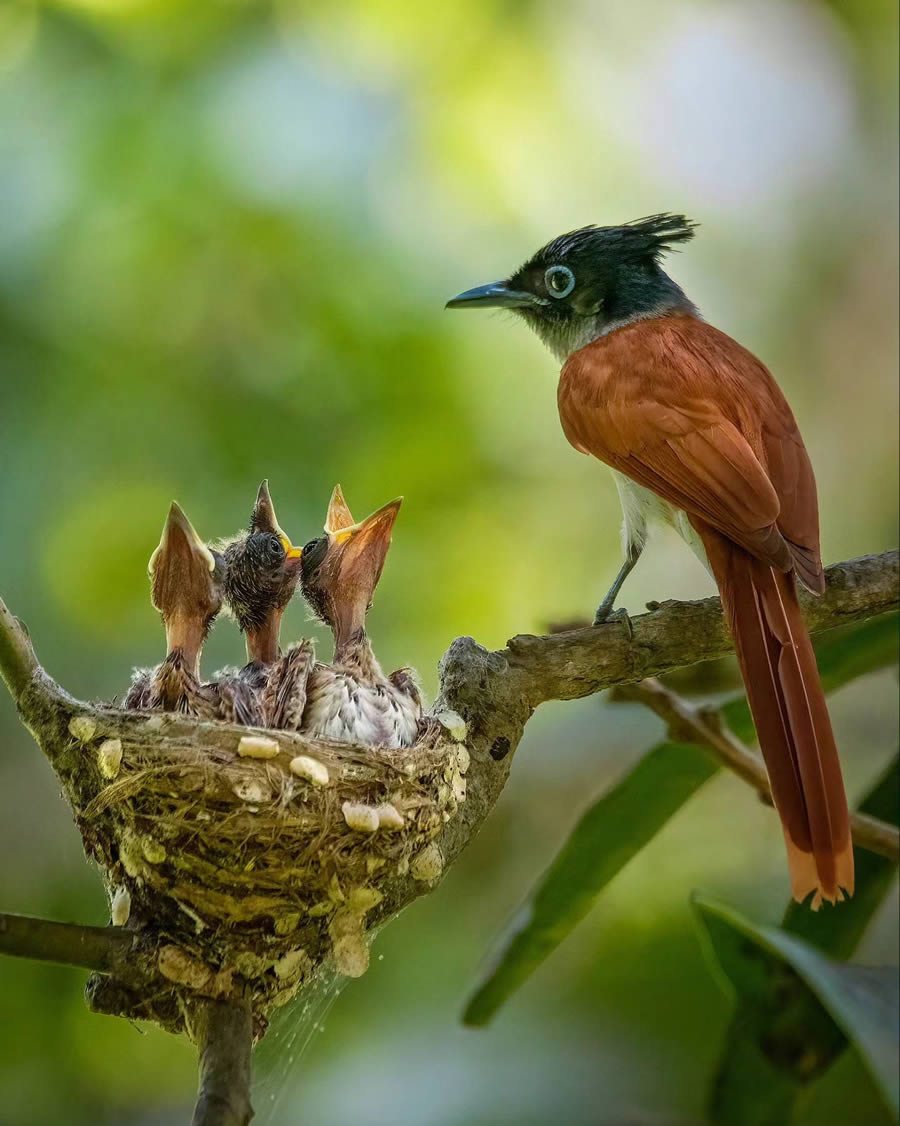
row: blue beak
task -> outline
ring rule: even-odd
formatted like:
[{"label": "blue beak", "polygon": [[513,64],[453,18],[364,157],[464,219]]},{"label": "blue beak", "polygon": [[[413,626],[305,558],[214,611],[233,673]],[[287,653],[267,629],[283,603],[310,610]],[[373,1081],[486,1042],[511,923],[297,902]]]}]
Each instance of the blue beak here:
[{"label": "blue beak", "polygon": [[520,291],[509,289],[504,282],[494,282],[464,291],[447,302],[446,308],[495,307],[517,308],[548,304],[546,300],[526,291]]}]

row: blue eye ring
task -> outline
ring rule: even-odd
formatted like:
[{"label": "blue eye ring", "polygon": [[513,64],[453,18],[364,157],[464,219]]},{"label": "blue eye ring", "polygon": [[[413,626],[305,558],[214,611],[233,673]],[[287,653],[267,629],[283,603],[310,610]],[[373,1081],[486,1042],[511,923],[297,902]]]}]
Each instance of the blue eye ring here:
[{"label": "blue eye ring", "polygon": [[552,265],[545,271],[544,280],[548,294],[555,299],[562,299],[570,295],[575,286],[575,278],[573,272],[567,267],[560,265]]}]

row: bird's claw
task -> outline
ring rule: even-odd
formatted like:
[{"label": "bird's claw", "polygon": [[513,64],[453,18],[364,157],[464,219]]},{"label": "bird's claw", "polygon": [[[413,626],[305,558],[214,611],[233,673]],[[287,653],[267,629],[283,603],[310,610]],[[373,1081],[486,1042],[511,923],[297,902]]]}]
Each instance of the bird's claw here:
[{"label": "bird's claw", "polygon": [[612,597],[607,596],[597,609],[594,615],[592,624],[595,626],[603,624],[612,616],[614,602]]},{"label": "bird's claw", "polygon": [[633,640],[633,627],[631,619],[627,611],[623,608],[613,611],[611,606],[601,604],[594,616],[593,625],[598,626],[615,620],[620,621],[623,625],[628,642]]}]

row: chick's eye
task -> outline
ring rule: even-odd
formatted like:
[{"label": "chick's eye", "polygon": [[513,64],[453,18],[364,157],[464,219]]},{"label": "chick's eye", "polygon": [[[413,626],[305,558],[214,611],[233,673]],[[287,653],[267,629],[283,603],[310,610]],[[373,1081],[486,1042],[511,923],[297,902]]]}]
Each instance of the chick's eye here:
[{"label": "chick's eye", "polygon": [[273,535],[268,538],[267,545],[267,549],[269,554],[273,559],[277,559],[281,557],[285,554],[285,549],[280,539],[277,535]]},{"label": "chick's eye", "polygon": [[327,541],[326,537],[320,537],[309,542],[302,550],[302,554],[301,561],[304,575],[311,575],[319,566],[324,558],[327,551]]},{"label": "chick's eye", "polygon": [[556,265],[548,268],[545,273],[544,279],[548,292],[552,297],[559,299],[566,297],[571,293],[575,285],[575,277],[571,270],[561,265]]}]

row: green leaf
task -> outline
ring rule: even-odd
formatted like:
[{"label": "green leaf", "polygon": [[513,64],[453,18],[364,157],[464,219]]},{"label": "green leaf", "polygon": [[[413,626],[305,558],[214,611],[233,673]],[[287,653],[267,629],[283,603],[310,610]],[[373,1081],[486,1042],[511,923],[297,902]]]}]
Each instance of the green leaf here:
[{"label": "green leaf", "polygon": [[[479,983],[466,1006],[463,1021],[474,1026],[486,1025],[506,1000],[527,979],[591,909],[604,888],[655,835],[690,797],[721,768],[706,751],[693,745],[665,741],[653,747],[625,777],[588,809],[551,865],[496,944]],[[821,675],[826,692],[897,660],[897,614],[890,614],[863,624],[823,634],[816,651]],[[740,739],[753,739],[753,724],[744,696],[734,698],[721,708],[723,719]]]},{"label": "green leaf", "polygon": [[704,930],[715,966],[723,973],[727,990],[748,1003],[748,1020],[758,1010],[770,1018],[773,1007],[779,1012],[776,1035],[762,1046],[765,1054],[778,1053],[781,1066],[789,1068],[799,1082],[813,1078],[829,1066],[848,1040],[853,1044],[894,1115],[900,1114],[900,1032],[900,978],[897,967],[862,966],[833,961],[802,940],[777,928],[755,925],[730,907],[695,895],[693,904]]},{"label": "green leaf", "polygon": [[641,760],[631,772],[583,816],[533,894],[514,919],[501,940],[498,958],[487,970],[483,982],[465,1008],[464,1023],[475,1026],[486,1024],[505,1000],[559,944],[592,907],[606,884],[638,853],[692,794],[717,771],[715,762],[696,747],[671,743],[659,746]]},{"label": "green leaf", "polygon": [[[711,1120],[735,1126],[771,1126],[788,1121],[802,1088],[789,1060],[786,1066],[780,1058],[790,1053],[776,1050],[783,1022],[778,995],[774,993],[771,1005],[765,1004],[760,996],[739,1000],[727,1034],[720,1063],[716,1071],[710,1095]],[[893,884],[896,865],[888,859],[858,848],[854,850],[856,877],[855,897],[836,908],[825,907],[816,913],[792,901],[782,921],[782,929],[801,938],[834,957],[847,958],[853,953],[871,918]],[[861,811],[896,825],[900,811],[900,757],[896,756],[859,807]],[[846,1041],[837,1047],[838,1055]]]},{"label": "green leaf", "polygon": [[790,1121],[802,1089],[794,1075],[788,1070],[775,1064],[762,1048],[763,1024],[754,1006],[739,1002],[726,1036],[723,1055],[725,1064],[716,1070],[710,1093],[708,1113],[709,1121],[717,1126],[783,1126]]}]

